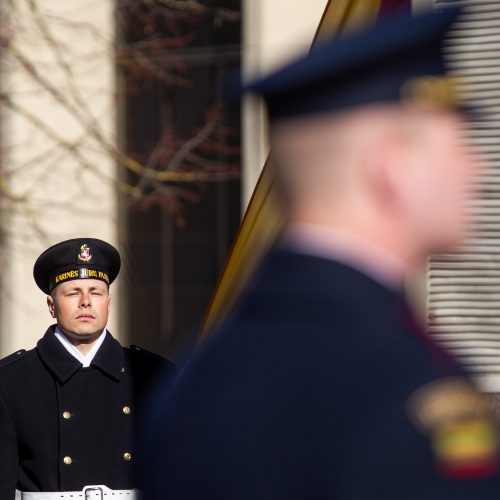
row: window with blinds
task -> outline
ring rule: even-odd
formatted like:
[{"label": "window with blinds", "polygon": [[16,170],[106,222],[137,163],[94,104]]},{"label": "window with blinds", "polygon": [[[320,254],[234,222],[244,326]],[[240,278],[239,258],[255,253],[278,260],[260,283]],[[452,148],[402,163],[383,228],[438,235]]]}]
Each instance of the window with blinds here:
[{"label": "window with blinds", "polygon": [[488,161],[488,168],[476,181],[482,195],[470,206],[470,212],[476,222],[474,233],[466,245],[456,251],[430,258],[428,269],[428,317],[430,334],[461,361],[478,381],[480,386],[486,392],[500,394],[500,0],[434,0],[435,9],[440,10],[459,5],[464,6],[464,14],[450,34],[446,47],[447,54],[451,68],[464,80],[466,91],[465,97],[479,109],[479,116],[471,125],[471,139],[474,145]]}]

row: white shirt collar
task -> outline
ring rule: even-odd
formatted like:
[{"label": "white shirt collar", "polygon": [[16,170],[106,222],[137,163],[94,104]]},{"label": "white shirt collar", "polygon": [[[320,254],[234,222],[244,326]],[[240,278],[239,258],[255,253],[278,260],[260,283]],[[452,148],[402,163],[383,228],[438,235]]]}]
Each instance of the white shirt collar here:
[{"label": "white shirt collar", "polygon": [[88,353],[84,354],[79,351],[76,346],[73,345],[61,331],[57,325],[54,333],[56,337],[62,344],[69,353],[74,357],[85,367],[89,367],[94,358],[105,339],[107,332],[105,327],[102,333],[97,340]]},{"label": "white shirt collar", "polygon": [[288,247],[297,252],[337,261],[356,269],[371,277],[383,285],[392,289],[401,290],[404,286],[405,279],[408,269],[406,264],[400,258],[374,243],[350,232],[313,224],[294,223],[285,230],[283,241]]}]

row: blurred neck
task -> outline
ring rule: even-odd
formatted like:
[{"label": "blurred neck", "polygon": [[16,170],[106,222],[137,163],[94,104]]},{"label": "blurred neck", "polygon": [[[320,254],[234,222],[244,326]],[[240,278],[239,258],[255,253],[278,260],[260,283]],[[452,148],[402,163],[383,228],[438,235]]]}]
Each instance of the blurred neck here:
[{"label": "blurred neck", "polygon": [[[374,212],[358,217],[354,217],[338,209],[334,211],[322,209],[315,213],[308,212],[296,213],[290,218],[285,233],[285,240],[291,241],[294,246],[305,252],[335,259],[362,270],[388,285],[399,289],[404,286],[405,277],[418,267],[425,257],[420,255],[416,248],[395,223],[376,216]],[[335,217],[330,216],[333,212]]]}]

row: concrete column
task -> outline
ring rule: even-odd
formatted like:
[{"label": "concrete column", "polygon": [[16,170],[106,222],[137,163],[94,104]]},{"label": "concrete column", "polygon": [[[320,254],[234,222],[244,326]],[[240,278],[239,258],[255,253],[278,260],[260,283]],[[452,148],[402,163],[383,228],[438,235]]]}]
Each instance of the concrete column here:
[{"label": "concrete column", "polygon": [[[292,58],[307,53],[328,0],[311,0],[307,2],[300,0],[245,0],[243,6],[243,66],[246,77],[250,78],[267,73]],[[266,123],[264,110],[260,102],[252,97],[247,97],[244,102],[243,121],[243,184],[242,197],[243,209],[247,205],[267,156],[269,149],[266,137]]]}]

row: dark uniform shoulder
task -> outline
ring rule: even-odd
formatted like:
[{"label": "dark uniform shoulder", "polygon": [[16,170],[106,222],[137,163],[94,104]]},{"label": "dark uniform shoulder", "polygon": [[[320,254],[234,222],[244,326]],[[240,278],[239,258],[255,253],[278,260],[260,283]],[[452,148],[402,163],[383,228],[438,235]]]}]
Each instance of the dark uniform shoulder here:
[{"label": "dark uniform shoulder", "polygon": [[152,369],[160,368],[175,369],[175,365],[173,362],[162,356],[150,351],[136,345],[131,345],[130,348],[124,348],[133,363],[135,363],[142,365],[150,365]]},{"label": "dark uniform shoulder", "polygon": [[144,384],[148,385],[155,381],[162,373],[167,373],[169,378],[176,376],[176,367],[172,362],[161,356],[150,351],[144,349],[135,345],[131,345],[130,348],[124,348],[125,355],[128,360],[132,375],[139,388],[144,386]]},{"label": "dark uniform shoulder", "polygon": [[0,369],[1,369],[12,364],[21,359],[25,357],[27,352],[25,349],[21,349],[6,357],[0,360]]},{"label": "dark uniform shoulder", "polygon": [[168,361],[163,357],[157,354],[150,351],[144,349],[136,345],[131,345],[129,349],[130,353],[135,356],[141,356],[147,358],[149,357],[158,361]]}]

